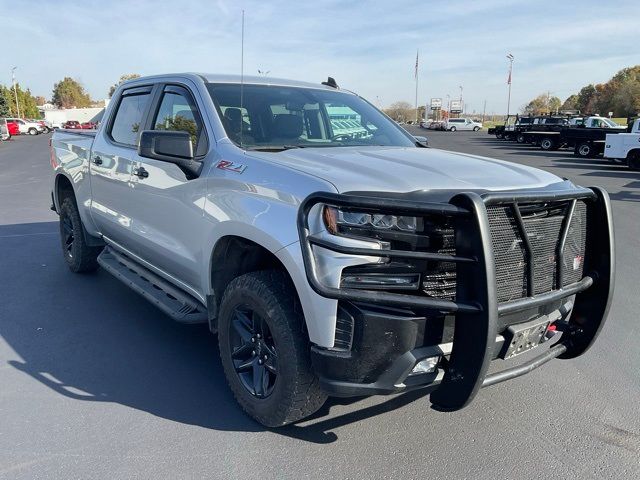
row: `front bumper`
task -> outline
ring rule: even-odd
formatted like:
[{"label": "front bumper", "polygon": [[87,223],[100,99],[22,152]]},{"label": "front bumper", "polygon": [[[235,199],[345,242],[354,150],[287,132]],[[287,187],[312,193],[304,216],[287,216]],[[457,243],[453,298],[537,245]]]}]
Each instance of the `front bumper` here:
[{"label": "front bumper", "polygon": [[[431,402],[439,410],[456,410],[464,407],[474,398],[480,388],[522,375],[554,358],[573,358],[585,352],[597,337],[607,317],[614,285],[614,246],[611,207],[607,193],[599,188],[525,193],[463,193],[453,196],[448,203],[434,203],[357,195],[313,194],[302,203],[298,220],[304,262],[309,284],[320,295],[338,300],[356,310],[361,330],[355,332],[353,347],[348,351],[314,348],[312,354],[314,366],[328,394],[343,396],[391,393],[421,387],[432,389]],[[496,204],[507,205],[530,202],[568,201],[574,206],[577,199],[588,201],[589,234],[583,279],[569,285],[563,285],[561,273],[556,290],[535,295],[532,287],[527,297],[499,304],[496,288],[496,274],[486,206]],[[454,217],[456,225],[456,254],[447,256],[435,253],[344,247],[310,234],[308,216],[316,204],[366,209],[388,209],[400,215],[427,215],[432,213]],[[345,254],[394,258],[416,258],[455,262],[458,276],[455,301],[422,296],[377,291],[331,287],[322,282],[316,269],[313,245]],[[500,355],[506,326],[559,311],[568,301],[572,306],[572,312],[559,342],[528,362],[495,374],[487,375],[489,364]],[[433,374],[409,375],[417,362],[434,354],[445,358]],[[570,218],[564,225],[556,253],[561,264]],[[398,312],[389,312],[388,308],[397,308]],[[447,323],[451,334],[447,339]],[[529,255],[534,255],[527,244]]]}]

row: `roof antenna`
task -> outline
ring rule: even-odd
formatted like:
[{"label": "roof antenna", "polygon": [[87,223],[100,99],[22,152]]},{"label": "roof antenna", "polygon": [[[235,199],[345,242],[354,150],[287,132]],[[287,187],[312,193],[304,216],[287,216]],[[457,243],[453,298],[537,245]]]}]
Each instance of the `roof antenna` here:
[{"label": "roof antenna", "polygon": [[243,112],[243,89],[244,79],[243,75],[244,65],[244,18],[245,12],[243,8],[242,13],[242,18],[241,41],[241,58],[240,93],[240,146],[242,149],[243,143]]},{"label": "roof antenna", "polygon": [[328,77],[327,81],[323,82],[320,83],[323,85],[325,85],[334,88],[339,88],[334,78],[332,77]]}]

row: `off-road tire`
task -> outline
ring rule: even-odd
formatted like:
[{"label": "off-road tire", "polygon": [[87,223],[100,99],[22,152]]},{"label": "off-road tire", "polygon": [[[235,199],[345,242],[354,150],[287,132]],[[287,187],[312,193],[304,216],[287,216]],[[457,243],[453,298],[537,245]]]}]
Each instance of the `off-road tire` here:
[{"label": "off-road tire", "polygon": [[[65,261],[72,272],[77,273],[94,272],[98,267],[97,258],[103,247],[94,247],[87,245],[84,235],[82,223],[75,201],[71,196],[67,196],[63,201],[60,207],[59,219],[61,244]],[[69,245],[69,237],[66,229],[70,227],[72,234],[71,244]]]},{"label": "off-road tire", "polygon": [[[264,270],[245,274],[232,280],[226,288],[220,306],[218,320],[218,338],[220,355],[226,379],[237,401],[246,413],[260,423],[268,427],[279,427],[307,417],[317,411],[324,403],[327,397],[320,387],[317,376],[313,373],[310,358],[310,346],[304,328],[304,317],[292,283],[283,272],[276,270]],[[239,307],[248,308],[256,312],[267,324],[273,338],[277,355],[278,373],[271,393],[263,398],[256,397],[245,387],[235,369],[231,355],[230,332],[234,310]]]}]

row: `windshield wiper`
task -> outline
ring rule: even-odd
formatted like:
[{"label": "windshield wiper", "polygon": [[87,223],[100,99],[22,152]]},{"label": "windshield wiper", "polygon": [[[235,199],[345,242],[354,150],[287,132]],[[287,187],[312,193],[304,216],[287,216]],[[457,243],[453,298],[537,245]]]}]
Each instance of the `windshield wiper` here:
[{"label": "windshield wiper", "polygon": [[247,147],[247,150],[258,151],[273,152],[277,152],[292,149],[301,148],[305,148],[305,146],[297,145],[267,145],[263,146],[255,146]]}]

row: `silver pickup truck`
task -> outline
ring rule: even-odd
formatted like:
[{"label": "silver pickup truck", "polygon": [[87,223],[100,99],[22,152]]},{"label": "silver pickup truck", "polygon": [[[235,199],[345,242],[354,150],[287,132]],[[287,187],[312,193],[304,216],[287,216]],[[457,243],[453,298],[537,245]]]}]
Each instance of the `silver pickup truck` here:
[{"label": "silver pickup truck", "polygon": [[[220,358],[231,390],[245,412],[266,426],[279,426],[305,418],[320,408],[327,396],[362,396],[425,388],[435,409],[447,412],[465,407],[482,387],[520,376],[554,358],[573,358],[587,351],[606,320],[613,288],[614,247],[609,195],[601,188],[582,188],[546,172],[513,163],[428,148],[424,139],[413,137],[359,95],[340,89],[332,78],[319,85],[274,79],[196,74],[143,77],[119,86],[96,132],[58,130],[51,140],[52,208],[59,214],[62,251],[71,272],[90,272],[101,266],[179,323],[206,323],[218,337]],[[489,365],[529,352],[490,374]]]}]

